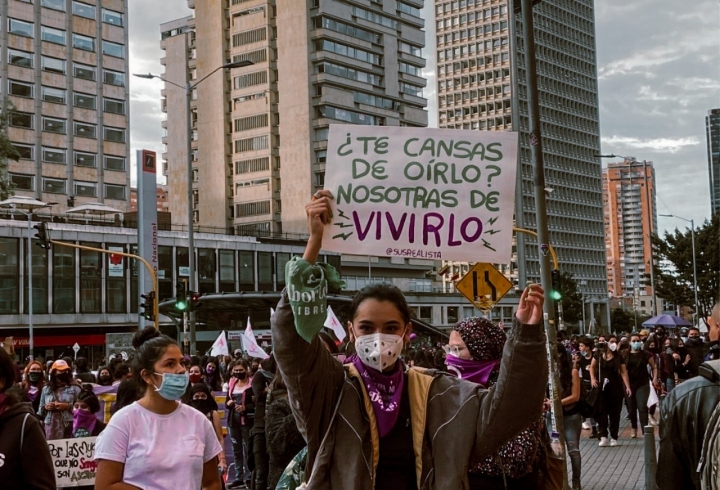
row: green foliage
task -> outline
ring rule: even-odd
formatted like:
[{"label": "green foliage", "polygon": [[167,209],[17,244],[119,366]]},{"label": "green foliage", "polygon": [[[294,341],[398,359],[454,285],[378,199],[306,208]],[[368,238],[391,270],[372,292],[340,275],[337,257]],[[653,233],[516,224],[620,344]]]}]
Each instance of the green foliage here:
[{"label": "green foliage", "polygon": [[[653,244],[655,251],[655,265],[654,269],[656,290],[658,296],[677,305],[690,306],[694,311],[695,293],[693,281],[692,235],[689,228],[682,232],[678,228],[672,233],[666,232],[663,238],[653,235]],[[720,225],[720,215],[715,215],[711,221],[707,220],[695,230],[695,238],[699,316],[703,320],[709,316],[714,303],[718,300],[720,292]]]},{"label": "green foliage", "polygon": [[626,310],[620,306],[611,311],[611,320],[612,330],[617,333],[624,332],[632,333],[633,332],[637,332],[643,329],[642,323],[651,317],[632,310]]},{"label": "green foliage", "polygon": [[573,274],[566,272],[562,272],[561,275],[560,285],[561,301],[563,309],[563,320],[566,324],[577,325],[582,319],[582,296],[577,283],[574,278]]},{"label": "green foliage", "polygon": [[2,102],[2,106],[0,109],[0,200],[4,200],[13,195],[15,186],[11,180],[8,171],[8,159],[18,161],[20,157],[18,150],[13,146],[8,137],[7,130],[9,124],[10,116],[14,110],[12,103],[5,97]]}]

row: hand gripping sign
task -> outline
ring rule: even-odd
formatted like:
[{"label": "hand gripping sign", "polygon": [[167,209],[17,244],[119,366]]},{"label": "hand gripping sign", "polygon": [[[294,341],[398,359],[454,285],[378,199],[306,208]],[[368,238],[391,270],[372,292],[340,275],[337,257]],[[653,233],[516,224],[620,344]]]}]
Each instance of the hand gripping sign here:
[{"label": "hand gripping sign", "polygon": [[323,250],[344,253],[497,263],[508,263],[511,257],[512,223],[515,196],[518,138],[517,133],[350,125],[330,125],[325,186],[333,195],[333,221],[327,225],[323,239]]}]

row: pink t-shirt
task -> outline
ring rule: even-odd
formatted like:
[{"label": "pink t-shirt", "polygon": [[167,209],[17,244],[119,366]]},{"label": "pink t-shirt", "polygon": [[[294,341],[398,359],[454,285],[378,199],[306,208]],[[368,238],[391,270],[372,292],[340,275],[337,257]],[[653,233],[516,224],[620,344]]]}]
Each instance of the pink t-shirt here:
[{"label": "pink t-shirt", "polygon": [[203,465],[218,455],[222,450],[212,425],[201,412],[187,405],[179,404],[175,411],[167,415],[160,415],[149,411],[136,402],[120,410],[113,416],[105,430],[101,433],[96,442],[95,460],[106,459],[124,464],[123,482],[147,490],[196,490],[202,487]]}]

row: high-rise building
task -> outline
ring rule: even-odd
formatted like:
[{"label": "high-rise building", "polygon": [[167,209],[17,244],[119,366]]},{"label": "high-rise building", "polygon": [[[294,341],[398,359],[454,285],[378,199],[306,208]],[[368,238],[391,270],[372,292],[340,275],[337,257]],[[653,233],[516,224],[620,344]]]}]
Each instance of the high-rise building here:
[{"label": "high-rise building", "polygon": [[706,131],[708,158],[708,164],[711,206],[711,215],[720,214],[720,109],[711,109],[706,117]]},{"label": "high-rise building", "polygon": [[103,202],[122,211],[127,210],[130,188],[128,95],[127,84],[127,2],[123,0],[97,0],[87,3],[74,0],[8,0],[0,3],[0,77],[7,91],[3,91],[14,108],[9,119],[8,137],[20,154],[20,161],[9,161],[9,173],[18,195],[32,196],[47,202],[57,202],[52,209],[52,214],[62,214],[67,207],[88,202]]},{"label": "high-rise building", "polygon": [[629,159],[619,163],[610,163],[603,171],[603,198],[605,221],[605,238],[607,254],[607,266],[608,292],[614,297],[632,296],[634,298],[653,294],[649,279],[652,248],[650,237],[657,229],[657,220],[655,200],[655,176],[653,163]]},{"label": "high-rise building", "polygon": [[[184,86],[188,73],[192,84],[202,79],[226,62],[252,60],[253,66],[221,71],[200,82],[192,97],[192,142],[194,167],[195,223],[200,228],[226,229],[240,235],[265,235],[273,233],[306,234],[304,206],[311,194],[324,183],[328,127],[332,123],[427,126],[426,100],[421,95],[426,82],[419,74],[425,63],[421,52],[424,45],[424,22],[420,17],[423,0],[410,0],[362,5],[339,0],[287,1],[278,6],[274,0],[250,4],[240,0],[204,0],[197,3],[189,0],[194,16],[163,24],[161,46],[164,50],[165,79]],[[182,223],[187,214],[186,119],[183,89],[165,84],[163,110],[167,112],[164,163],[168,181],[173,222]]]},{"label": "high-rise building", "polygon": [[[592,0],[557,0],[541,3],[534,7],[538,83],[547,193],[547,211],[551,243],[557,252],[562,270],[572,273],[578,282],[584,282],[585,295],[605,295],[606,285],[601,176],[601,164],[596,155],[600,149],[594,11]],[[526,90],[527,76],[521,18],[511,13],[512,3],[507,0],[449,0],[435,4],[437,63],[438,122],[440,127],[449,128],[520,132],[520,144],[516,206],[517,227],[537,230]],[[517,234],[513,263],[503,269],[520,288],[527,281],[539,281],[538,242],[522,234]]]}]

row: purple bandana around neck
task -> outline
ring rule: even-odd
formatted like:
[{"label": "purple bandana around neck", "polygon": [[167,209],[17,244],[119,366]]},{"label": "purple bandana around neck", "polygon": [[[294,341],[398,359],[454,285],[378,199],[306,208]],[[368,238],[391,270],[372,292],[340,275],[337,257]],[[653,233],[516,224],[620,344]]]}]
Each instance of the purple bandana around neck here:
[{"label": "purple bandana around neck", "polygon": [[[75,438],[79,436],[75,436],[78,429],[83,429],[87,430],[88,434],[92,434],[93,431],[98,420],[94,413],[82,409],[74,410],[73,417],[73,428],[72,432]],[[83,435],[83,437],[89,437],[89,435]]]},{"label": "purple bandana around neck", "polygon": [[393,372],[386,374],[365,366],[357,356],[353,356],[350,360],[360,374],[372,403],[380,437],[387,435],[393,428],[398,418],[404,383],[404,372],[402,363],[397,361]]},{"label": "purple bandana around neck", "polygon": [[456,374],[458,378],[466,380],[487,387],[489,378],[492,372],[500,362],[500,360],[481,361],[467,360],[456,357],[452,355],[448,354],[446,358],[446,363],[449,371]]}]

